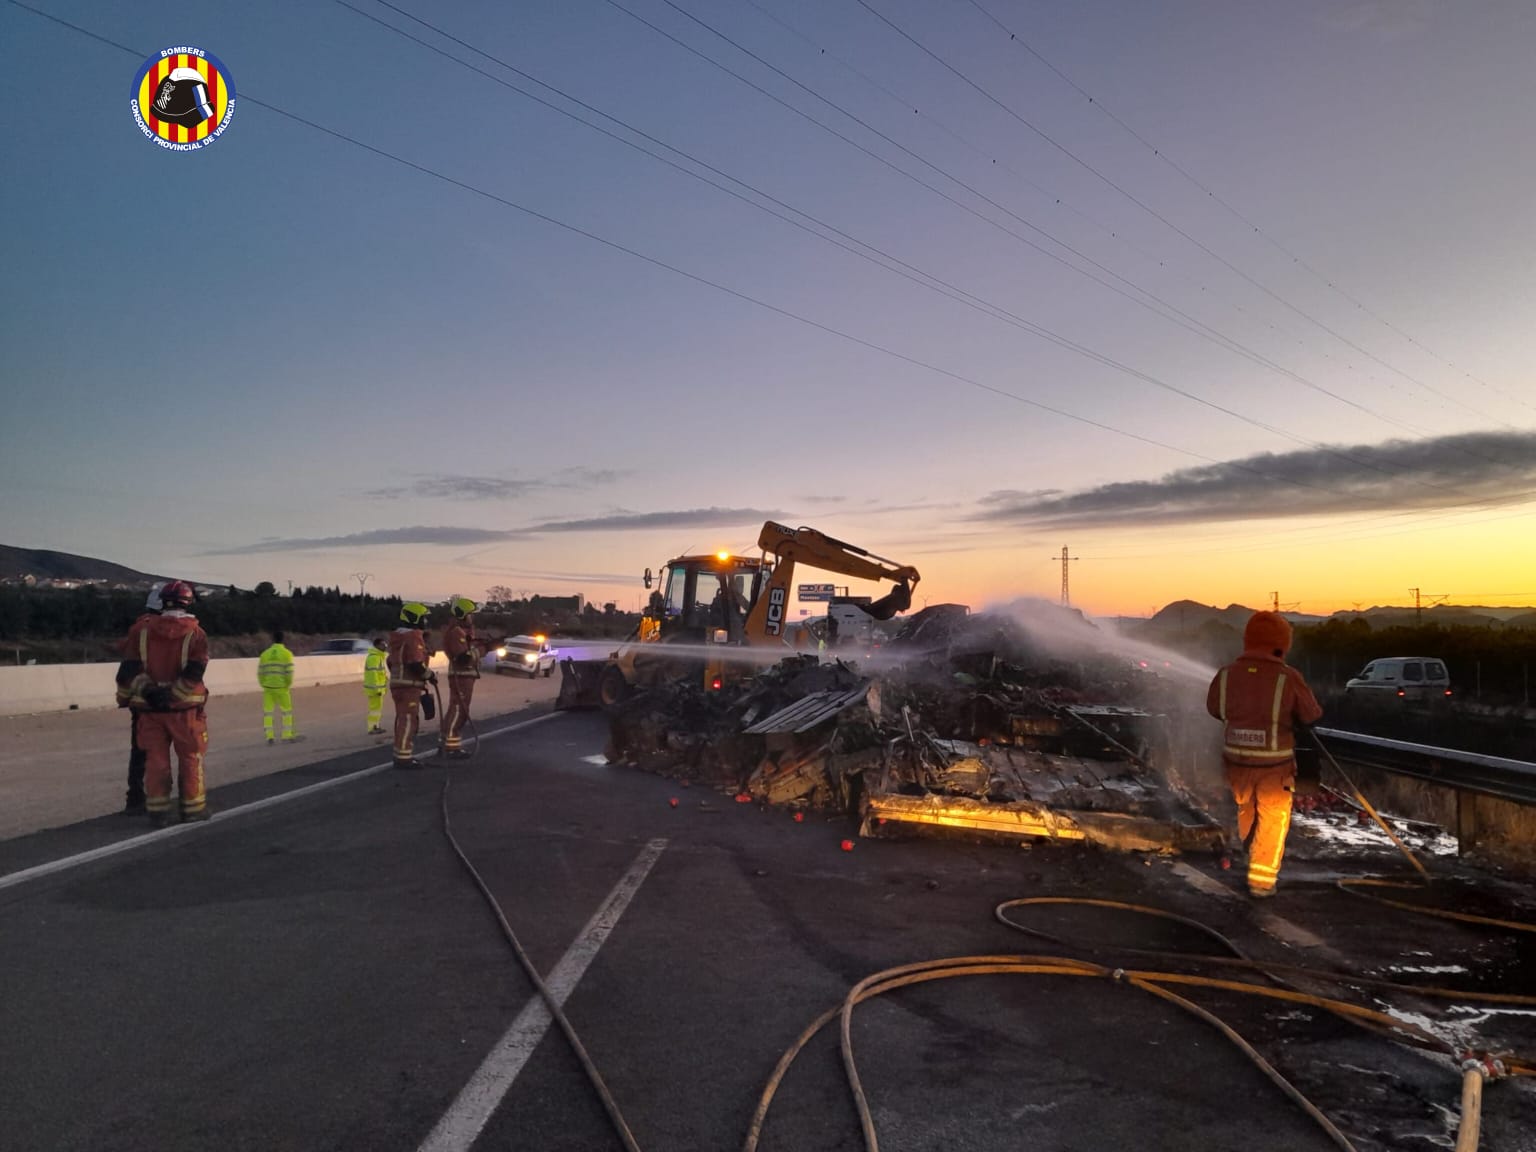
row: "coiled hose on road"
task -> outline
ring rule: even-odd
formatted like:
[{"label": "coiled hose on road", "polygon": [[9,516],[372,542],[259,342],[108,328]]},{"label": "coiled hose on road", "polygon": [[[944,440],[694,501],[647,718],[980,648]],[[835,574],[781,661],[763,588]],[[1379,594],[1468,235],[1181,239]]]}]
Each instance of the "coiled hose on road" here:
[{"label": "coiled hose on road", "polygon": [[[865,1001],[907,986],[960,977],[1018,975],[1099,979],[1131,987],[1185,1010],[1215,1028],[1324,1131],[1336,1148],[1357,1152],[1347,1137],[1244,1038],[1212,1012],[1174,992],[1167,985],[1209,989],[1261,997],[1323,1009],[1406,1043],[1453,1057],[1462,1073],[1461,1118],[1455,1152],[1476,1152],[1480,1131],[1481,1092],[1485,1079],[1509,1076],[1536,1078],[1536,1058],[1462,1051],[1422,1028],[1379,1011],[1345,1001],[1299,991],[1280,985],[1281,976],[1383,989],[1442,999],[1536,1007],[1536,997],[1405,985],[1393,981],[1251,960],[1221,933],[1196,920],[1146,906],[1096,899],[1046,896],[1008,900],[994,909],[998,920],[1009,927],[1067,946],[1081,946],[1010,920],[1009,909],[1048,905],[1075,905],[1149,916],[1188,926],[1220,944],[1230,955],[1222,956],[1121,948],[1118,953],[1252,971],[1275,981],[1276,986],[1185,973],[1113,967],[1064,955],[981,955],[950,957],[903,965],[877,972],[854,984],[841,1003],[818,1016],[785,1051],[770,1076],[749,1123],[742,1152],[756,1152],[775,1095],[798,1054],[824,1028],[837,1018],[842,1061],[867,1152],[879,1152],[878,1136],[853,1053],[852,1010]],[[516,935],[498,901],[453,835],[448,804],[452,772],[445,775],[440,801],[442,826],[451,848],[489,906],[503,934],[578,1059],[626,1152],[641,1150],[594,1061]],[[1392,907],[1516,931],[1536,931],[1536,925],[1431,909],[1372,896],[1367,897]],[[1429,874],[1356,789],[1355,795],[1427,880]],[[1356,881],[1384,885],[1402,882]],[[480,740],[475,732],[473,756]]]}]

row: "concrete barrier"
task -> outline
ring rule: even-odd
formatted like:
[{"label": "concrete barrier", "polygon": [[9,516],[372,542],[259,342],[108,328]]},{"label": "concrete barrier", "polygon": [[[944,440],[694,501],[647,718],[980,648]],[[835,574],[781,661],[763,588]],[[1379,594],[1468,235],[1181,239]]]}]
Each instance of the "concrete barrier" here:
[{"label": "concrete barrier", "polygon": [[[116,663],[82,664],[34,665],[0,668],[0,715],[19,715],[44,712],[114,708]],[[294,688],[361,681],[366,653],[296,656]],[[204,680],[211,695],[225,695],[259,691],[256,681],[257,657],[211,660]],[[446,658],[440,653],[433,657],[431,667],[440,671],[446,668]]]}]

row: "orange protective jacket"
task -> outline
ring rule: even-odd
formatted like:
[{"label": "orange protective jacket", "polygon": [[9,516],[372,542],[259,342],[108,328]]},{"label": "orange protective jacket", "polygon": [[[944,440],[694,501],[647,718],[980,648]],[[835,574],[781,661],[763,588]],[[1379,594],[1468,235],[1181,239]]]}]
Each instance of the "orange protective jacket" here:
[{"label": "orange protective jacket", "polygon": [[399,627],[389,635],[387,662],[391,689],[402,688],[421,688],[426,686],[428,672],[427,663],[429,658],[424,633],[421,629]]},{"label": "orange protective jacket", "polygon": [[137,711],[182,711],[200,707],[206,703],[208,695],[203,679],[209,657],[207,637],[194,616],[175,609],[159,615],[145,614],[135,622],[121,648],[123,659],[117,674],[117,699]]},{"label": "orange protective jacket", "polygon": [[480,678],[478,663],[479,648],[472,621],[452,621],[445,627],[443,635],[443,649],[449,660],[449,677]]},{"label": "orange protective jacket", "polygon": [[1247,767],[1276,767],[1294,760],[1294,724],[1312,724],[1322,716],[1322,709],[1300,672],[1267,651],[1244,650],[1244,654],[1218,671],[1208,690],[1207,712],[1224,723],[1223,758],[1229,764]]}]

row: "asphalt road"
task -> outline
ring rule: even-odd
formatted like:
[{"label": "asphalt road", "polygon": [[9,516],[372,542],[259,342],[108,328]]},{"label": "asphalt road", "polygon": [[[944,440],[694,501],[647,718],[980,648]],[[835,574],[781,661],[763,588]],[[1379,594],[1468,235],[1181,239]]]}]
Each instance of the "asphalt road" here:
[{"label": "asphalt road", "polygon": [[[373,772],[254,812],[240,805],[375,766],[380,754],[368,751],[214,791],[217,819],[78,866],[9,885],[3,876],[141,833],[113,816],[0,844],[0,1098],[5,1149],[420,1149],[534,994],[444,835],[440,809],[446,770]],[[784,1046],[860,977],[895,964],[949,955],[1050,950],[993,920],[998,901],[1029,894],[1079,895],[1154,903],[1211,922],[1260,956],[1313,960],[1260,912],[1214,892],[1231,877],[1203,864],[1201,889],[1175,863],[1068,848],[861,840],[845,853],[846,824],[732,803],[732,798],[595,762],[605,734],[600,716],[564,713],[486,740],[475,762],[452,770],[447,802],[453,828],[542,972],[552,970],[648,849],[654,858],[570,995],[567,1009],[645,1150],[738,1148],[759,1092]],[[984,977],[906,989],[861,1008],[854,1031],[861,1071],[887,1152],[927,1149],[1324,1149],[1333,1145],[1211,1027],[1123,986],[1057,977]],[[1307,1010],[1213,995],[1201,999],[1256,1044],[1365,1149],[1449,1147],[1458,1078],[1448,1066]],[[1529,982],[1536,959],[1516,944],[1449,926],[1428,931],[1333,890],[1325,868],[1298,864],[1276,906],[1373,971],[1415,953],[1468,966],[1477,980]],[[562,1037],[551,1030],[491,1107],[473,1148],[600,1149],[620,1147]],[[862,1148],[833,1037],[821,1037],[790,1073],[765,1129],[764,1150]],[[1488,1088],[1484,1148],[1536,1148],[1536,1091],[1508,1082]],[[1187,935],[1064,911],[1051,924],[1149,946],[1195,946]],[[535,716],[527,712],[480,723],[488,732]]]}]

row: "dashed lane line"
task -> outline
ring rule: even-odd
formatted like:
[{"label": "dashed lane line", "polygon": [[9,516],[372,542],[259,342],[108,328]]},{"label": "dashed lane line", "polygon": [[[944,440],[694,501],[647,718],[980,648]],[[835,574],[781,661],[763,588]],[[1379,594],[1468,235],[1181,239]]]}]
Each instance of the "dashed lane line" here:
[{"label": "dashed lane line", "polygon": [[[200,830],[204,824],[180,824],[135,836],[83,852],[0,876],[0,890],[18,886],[25,883],[136,849],[145,845]],[[384,763],[212,814],[207,824],[214,825],[379,774],[392,769],[392,762]],[[554,717],[558,713],[550,713],[480,734],[479,739],[484,740],[526,728]]]},{"label": "dashed lane line", "polygon": [[1208,895],[1227,900],[1237,900],[1242,899],[1235,891],[1183,861],[1177,861],[1172,866],[1171,871],[1191,886]]},{"label": "dashed lane line", "polygon": [[[529,1000],[421,1145],[419,1152],[467,1152],[483,1130],[539,1044],[554,1019],[543,997],[537,994]],[[554,1001],[562,1008],[668,843],[666,839],[650,840],[545,980]]]}]

